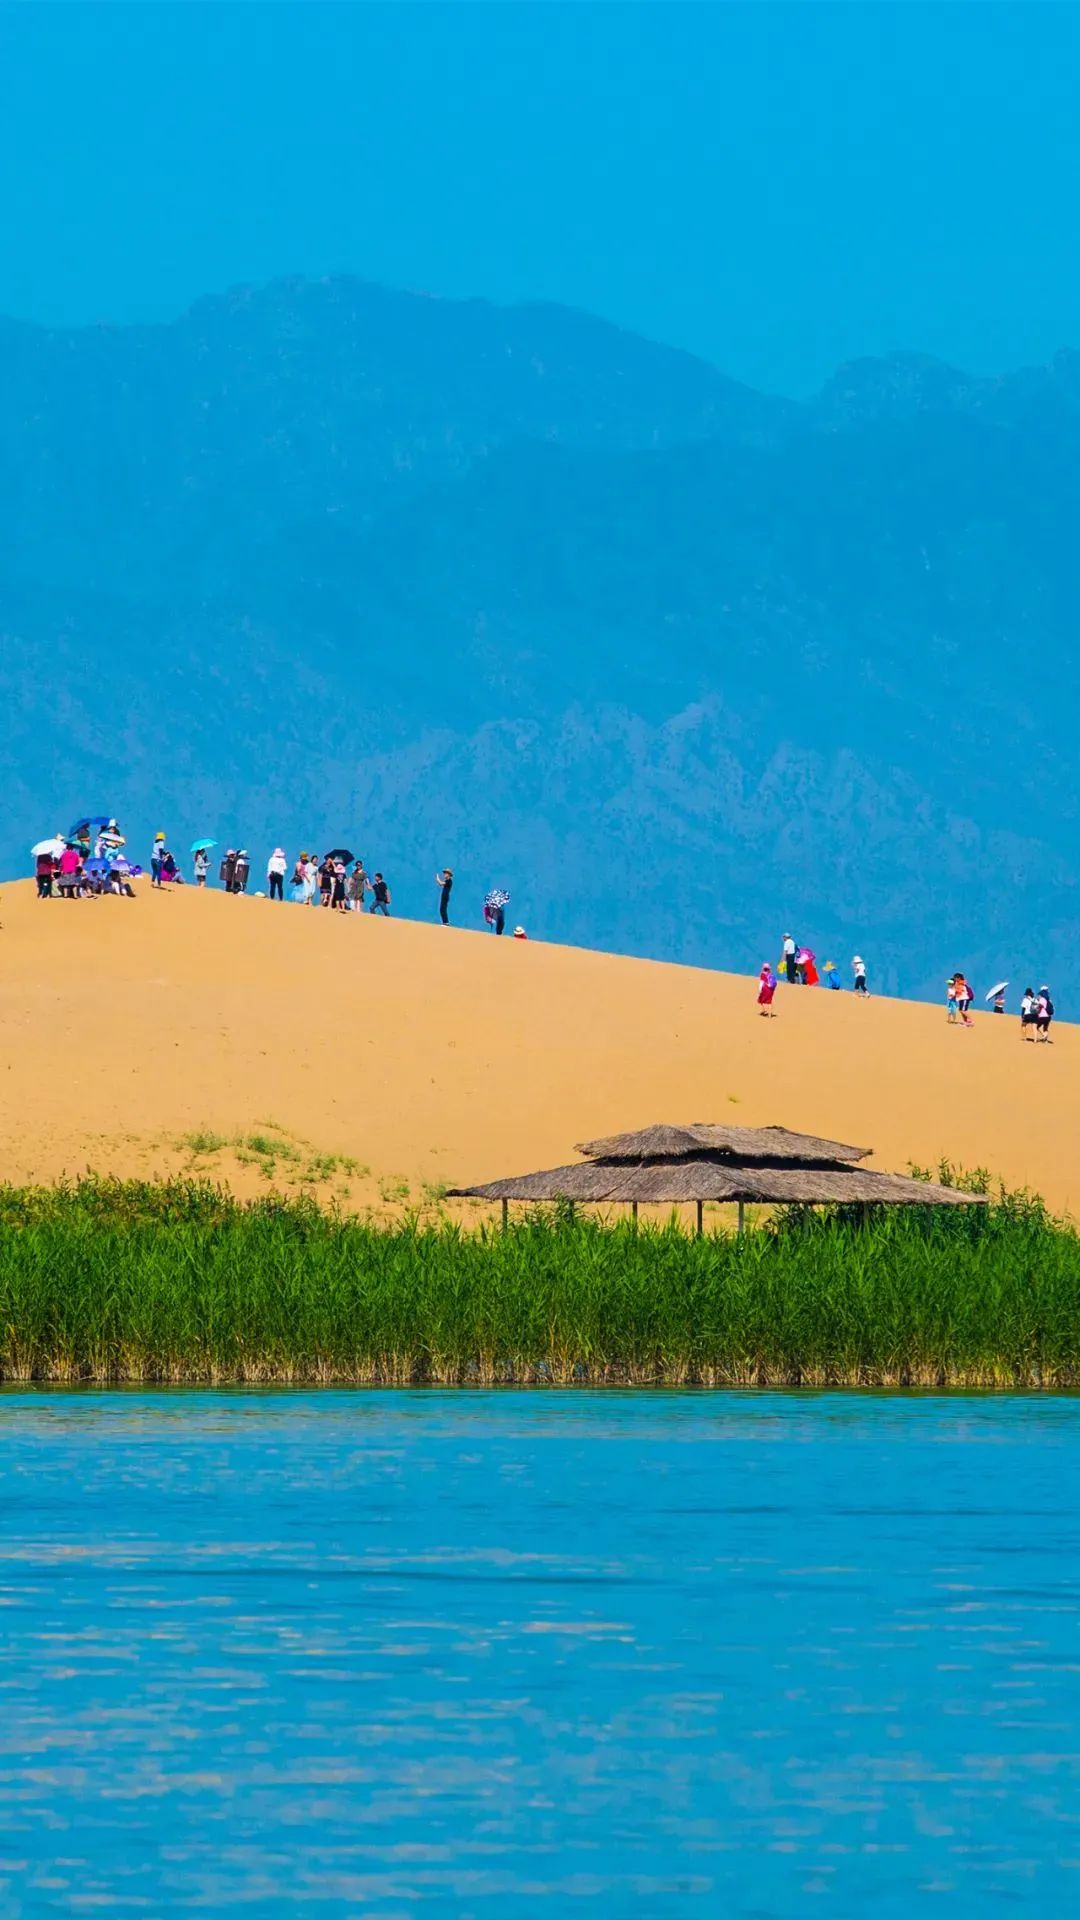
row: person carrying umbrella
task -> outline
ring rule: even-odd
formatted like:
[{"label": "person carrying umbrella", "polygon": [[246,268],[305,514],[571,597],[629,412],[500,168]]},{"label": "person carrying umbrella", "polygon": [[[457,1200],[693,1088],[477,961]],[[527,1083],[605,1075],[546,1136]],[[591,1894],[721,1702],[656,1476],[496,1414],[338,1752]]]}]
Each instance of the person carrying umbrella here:
[{"label": "person carrying umbrella", "polygon": [[51,898],[53,890],[53,878],[56,866],[55,856],[52,851],[38,853],[35,857],[35,875],[37,887],[37,897],[40,899]]},{"label": "person carrying umbrella", "polygon": [[197,887],[205,887],[208,881],[209,865],[209,853],[217,843],[211,838],[202,838],[192,843],[190,849],[194,864],[194,879]]},{"label": "person carrying umbrella", "polygon": [[486,893],[484,905],[484,919],[496,935],[502,935],[505,927],[505,908],[510,902],[510,893],[504,889],[495,888]]}]

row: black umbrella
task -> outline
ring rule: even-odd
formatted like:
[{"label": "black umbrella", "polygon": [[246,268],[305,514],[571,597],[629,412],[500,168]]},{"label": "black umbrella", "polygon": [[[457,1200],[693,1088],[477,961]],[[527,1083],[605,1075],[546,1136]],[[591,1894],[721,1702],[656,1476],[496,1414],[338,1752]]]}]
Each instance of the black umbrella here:
[{"label": "black umbrella", "polygon": [[340,861],[344,864],[352,864],[356,857],[350,850],[343,848],[336,848],[324,854],[324,860],[333,861]]}]

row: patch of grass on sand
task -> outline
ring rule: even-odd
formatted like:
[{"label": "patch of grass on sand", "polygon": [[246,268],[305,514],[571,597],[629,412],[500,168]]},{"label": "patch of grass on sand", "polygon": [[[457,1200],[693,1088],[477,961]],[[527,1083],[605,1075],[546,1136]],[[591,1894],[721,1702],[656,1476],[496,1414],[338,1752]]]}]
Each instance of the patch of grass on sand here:
[{"label": "patch of grass on sand", "polygon": [[241,1137],[238,1143],[251,1154],[273,1160],[279,1158],[289,1161],[298,1161],[301,1157],[300,1149],[286,1137],[273,1138],[265,1134],[253,1133]]},{"label": "patch of grass on sand", "polygon": [[181,1136],[179,1144],[195,1156],[211,1155],[219,1152],[230,1144],[226,1137],[208,1129],[198,1129]]},{"label": "patch of grass on sand", "polygon": [[361,1178],[368,1176],[370,1169],[349,1156],[335,1153],[312,1153],[305,1159],[302,1178],[314,1182],[323,1182],[333,1179],[337,1174],[349,1175]]},{"label": "patch of grass on sand", "polygon": [[379,1194],[382,1201],[386,1204],[395,1204],[403,1202],[410,1197],[411,1190],[409,1181],[402,1176],[389,1176],[379,1181]]}]

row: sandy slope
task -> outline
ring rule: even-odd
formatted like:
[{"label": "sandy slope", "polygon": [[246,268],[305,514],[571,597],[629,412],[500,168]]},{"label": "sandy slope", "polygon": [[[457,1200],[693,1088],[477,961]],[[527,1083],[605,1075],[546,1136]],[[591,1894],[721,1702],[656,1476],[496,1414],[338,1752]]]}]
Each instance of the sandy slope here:
[{"label": "sandy slope", "polygon": [[0,890],[0,1179],[41,1181],[86,1168],[142,1174],[197,1164],[247,1191],[266,1187],[262,1160],[238,1161],[232,1146],[195,1157],[181,1136],[205,1129],[231,1140],[276,1122],[292,1142],[274,1172],[279,1183],[304,1178],[312,1150],[351,1156],[371,1172],[323,1175],[322,1190],[348,1188],[350,1202],[381,1204],[406,1180],[414,1201],[427,1188],[562,1162],[581,1139],[662,1119],[780,1123],[874,1146],[876,1165],[892,1169],[946,1155],[1039,1188],[1055,1206],[1080,1210],[1075,1128],[1080,1112],[1080,1039],[1075,1028],[1059,1026],[1049,1049],[1020,1044],[1017,1020],[981,1015],[972,1031],[948,1029],[943,1009],[781,989],[775,1022],[757,1017],[752,980],[434,927],[345,916],[190,890],[76,904],[38,903],[29,883]]}]

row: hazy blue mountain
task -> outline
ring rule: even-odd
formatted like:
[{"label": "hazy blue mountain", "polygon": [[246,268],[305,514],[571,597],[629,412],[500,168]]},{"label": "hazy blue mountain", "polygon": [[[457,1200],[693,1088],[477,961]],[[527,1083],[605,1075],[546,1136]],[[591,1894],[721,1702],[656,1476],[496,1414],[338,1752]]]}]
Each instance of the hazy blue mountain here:
[{"label": "hazy blue mountain", "polygon": [[476,921],[485,887],[501,881],[533,934],[749,969],[774,956],[785,925],[845,965],[857,948],[892,989],[937,992],[945,969],[962,963],[986,986],[1000,973],[1051,976],[1065,1009],[1080,873],[1074,752],[1080,697],[1072,634],[1079,585],[1080,355],[986,382],[911,355],[845,367],[809,407],[754,394],[693,359],[565,309],[443,302],[340,281],[290,282],[201,303],[173,327],[61,333],[2,324],[0,691],[11,796],[0,841],[3,872],[25,871],[28,843],[84,807],[117,809],[143,849],[158,824],[182,847],[203,830],[265,850],[346,839],[391,876],[399,910],[430,914],[436,865],[456,867],[458,917]]}]

